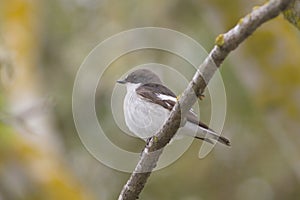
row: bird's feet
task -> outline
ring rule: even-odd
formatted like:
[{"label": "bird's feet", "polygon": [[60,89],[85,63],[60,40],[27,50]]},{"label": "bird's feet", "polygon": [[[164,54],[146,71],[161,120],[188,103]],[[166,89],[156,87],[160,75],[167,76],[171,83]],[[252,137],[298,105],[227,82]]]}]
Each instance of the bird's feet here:
[{"label": "bird's feet", "polygon": [[203,100],[205,97],[205,95],[201,94],[198,98],[201,100]]}]

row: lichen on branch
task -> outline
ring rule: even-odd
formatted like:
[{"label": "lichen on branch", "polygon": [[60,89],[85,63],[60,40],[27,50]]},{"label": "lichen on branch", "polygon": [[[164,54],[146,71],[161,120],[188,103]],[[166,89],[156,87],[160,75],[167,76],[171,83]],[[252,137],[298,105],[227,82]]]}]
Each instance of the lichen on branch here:
[{"label": "lichen on branch", "polygon": [[292,0],[292,1],[287,8],[283,12],[283,14],[286,19],[300,30],[300,0]]}]

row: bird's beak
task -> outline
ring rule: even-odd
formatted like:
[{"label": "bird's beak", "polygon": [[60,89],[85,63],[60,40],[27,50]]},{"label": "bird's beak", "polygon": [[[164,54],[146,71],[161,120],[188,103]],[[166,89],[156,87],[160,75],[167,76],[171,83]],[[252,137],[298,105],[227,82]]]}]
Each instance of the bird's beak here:
[{"label": "bird's beak", "polygon": [[127,82],[124,80],[117,80],[116,82],[121,84],[125,84]]}]

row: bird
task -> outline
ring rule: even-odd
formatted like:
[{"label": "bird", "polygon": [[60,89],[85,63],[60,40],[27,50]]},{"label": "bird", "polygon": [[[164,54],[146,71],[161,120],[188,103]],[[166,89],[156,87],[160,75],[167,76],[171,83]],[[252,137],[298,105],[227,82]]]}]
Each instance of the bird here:
[{"label": "bird", "polygon": [[[167,87],[163,83],[157,74],[148,69],[137,69],[127,75],[125,79],[121,80],[117,80],[117,83],[126,85],[127,92],[124,98],[123,107],[125,122],[130,131],[135,135],[145,140],[146,141],[153,136],[156,132],[160,130],[164,123],[168,118],[172,109],[177,101],[177,96]],[[197,139],[200,139],[214,145],[215,141],[230,147],[230,140],[220,135],[198,119],[197,115],[190,109],[186,117],[185,123],[183,127],[185,135],[192,136]]]}]

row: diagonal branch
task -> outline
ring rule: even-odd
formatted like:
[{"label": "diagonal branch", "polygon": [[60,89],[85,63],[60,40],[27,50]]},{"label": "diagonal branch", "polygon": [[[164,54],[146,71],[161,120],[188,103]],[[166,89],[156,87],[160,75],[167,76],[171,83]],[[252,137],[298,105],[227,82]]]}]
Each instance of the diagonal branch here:
[{"label": "diagonal branch", "polygon": [[259,7],[255,7],[252,12],[239,21],[237,25],[224,34],[220,34],[216,39],[216,44],[199,68],[181,97],[174,107],[168,119],[161,130],[152,138],[143,151],[140,159],[134,171],[121,192],[118,200],[130,200],[137,199],[153,169],[155,168],[160,155],[165,147],[173,137],[180,126],[181,120],[197,99],[195,93],[198,97],[201,95],[209,81],[215,72],[230,52],[236,48],[263,23],[277,16],[287,7],[291,0],[270,0],[269,2]]}]

